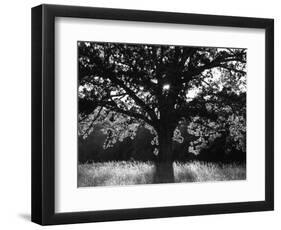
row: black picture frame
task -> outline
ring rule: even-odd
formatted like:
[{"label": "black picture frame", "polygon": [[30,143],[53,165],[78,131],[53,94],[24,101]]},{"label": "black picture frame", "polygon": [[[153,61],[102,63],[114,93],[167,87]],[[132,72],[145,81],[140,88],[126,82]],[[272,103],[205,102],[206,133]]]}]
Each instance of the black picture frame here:
[{"label": "black picture frame", "polygon": [[[274,20],[270,19],[193,14],[116,9],[52,5],[41,5],[32,8],[32,210],[32,221],[42,225],[65,224],[89,222],[124,220],[150,218],[156,218],[216,214],[274,210],[274,204]],[[258,28],[265,29],[265,114],[266,122],[265,133],[265,201],[194,205],[165,207],[129,209],[64,213],[55,213],[55,105],[55,38],[55,17],[63,17],[97,19],[121,20],[130,21],[164,23],[220,26],[247,28]]]}]

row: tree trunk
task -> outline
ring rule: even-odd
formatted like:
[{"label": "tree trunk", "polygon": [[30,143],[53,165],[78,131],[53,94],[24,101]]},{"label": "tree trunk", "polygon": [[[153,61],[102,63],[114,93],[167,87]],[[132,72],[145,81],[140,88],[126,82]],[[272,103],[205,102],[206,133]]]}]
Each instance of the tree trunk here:
[{"label": "tree trunk", "polygon": [[155,165],[156,169],[154,177],[154,182],[157,183],[173,183],[174,181],[173,159],[172,141],[173,135],[173,129],[165,127],[165,125],[163,125],[160,130],[158,134],[159,142],[159,151],[157,161]]}]

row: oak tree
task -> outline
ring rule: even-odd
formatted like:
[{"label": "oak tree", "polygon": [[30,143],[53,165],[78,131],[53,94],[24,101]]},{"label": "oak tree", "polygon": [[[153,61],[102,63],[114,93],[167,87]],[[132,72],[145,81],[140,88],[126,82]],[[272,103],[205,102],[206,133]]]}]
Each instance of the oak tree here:
[{"label": "oak tree", "polygon": [[[151,144],[155,146],[156,164],[155,182],[170,182],[174,181],[173,168],[173,141],[183,142],[178,126],[184,122],[188,124],[189,130],[198,136],[197,145],[211,140],[225,131],[239,142],[240,146],[244,147],[246,114],[246,49],[238,48],[214,48],[165,45],[131,44],[84,42],[79,41],[78,45],[79,125],[79,134],[86,138],[97,122],[103,124],[103,130],[107,137],[103,147],[110,147],[127,137],[134,138],[139,127],[145,127],[150,130],[154,137]],[[192,143],[191,150],[196,151],[196,143]]]}]

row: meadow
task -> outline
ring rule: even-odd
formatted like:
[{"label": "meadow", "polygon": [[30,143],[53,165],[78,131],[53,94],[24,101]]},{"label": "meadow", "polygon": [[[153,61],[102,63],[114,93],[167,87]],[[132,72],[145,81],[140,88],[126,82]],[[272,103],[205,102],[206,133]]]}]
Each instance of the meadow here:
[{"label": "meadow", "polygon": [[[125,161],[111,161],[113,162],[92,163],[78,164],[78,187],[103,186],[127,185],[144,184],[153,184],[155,168],[154,164],[151,162]],[[246,180],[246,165],[233,163],[227,164],[205,162],[195,161],[183,163],[177,162],[173,163],[175,183],[186,182],[195,182],[218,181],[241,180]]]}]

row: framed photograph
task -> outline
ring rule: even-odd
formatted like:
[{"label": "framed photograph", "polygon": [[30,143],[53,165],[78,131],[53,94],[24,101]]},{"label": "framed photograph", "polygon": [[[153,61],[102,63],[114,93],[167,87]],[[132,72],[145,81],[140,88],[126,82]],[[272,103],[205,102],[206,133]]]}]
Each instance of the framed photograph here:
[{"label": "framed photograph", "polygon": [[185,216],[273,210],[274,205],[274,20],[270,19],[163,12],[101,8],[49,5],[40,5],[32,9],[32,221],[43,225]]}]

